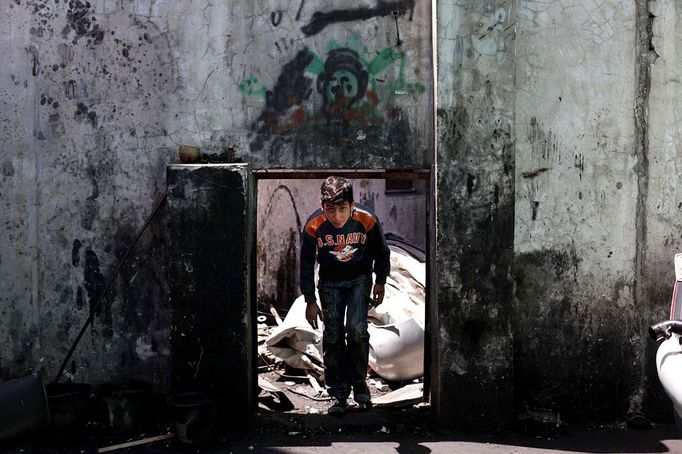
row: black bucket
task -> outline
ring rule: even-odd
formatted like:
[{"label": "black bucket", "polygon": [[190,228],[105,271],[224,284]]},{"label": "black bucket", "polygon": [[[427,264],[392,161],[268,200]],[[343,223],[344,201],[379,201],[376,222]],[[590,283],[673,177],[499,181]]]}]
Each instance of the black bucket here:
[{"label": "black bucket", "polygon": [[0,445],[5,445],[33,434],[46,432],[51,423],[49,406],[44,385],[39,375],[30,376],[0,383]]},{"label": "black bucket", "polygon": [[52,418],[52,429],[53,435],[62,436],[70,435],[81,432],[85,427],[91,412],[91,395],[92,387],[84,383],[51,383],[46,386],[47,395]]},{"label": "black bucket", "polygon": [[114,432],[130,432],[134,430],[142,429],[149,424],[148,417],[151,413],[152,394],[151,393],[151,384],[141,381],[131,381],[127,382],[115,383],[101,385],[100,391],[108,425]]},{"label": "black bucket", "polygon": [[169,395],[167,401],[170,408],[177,439],[184,444],[197,445],[205,444],[211,441],[214,435],[217,417],[217,408],[214,399],[201,392],[187,392]]}]

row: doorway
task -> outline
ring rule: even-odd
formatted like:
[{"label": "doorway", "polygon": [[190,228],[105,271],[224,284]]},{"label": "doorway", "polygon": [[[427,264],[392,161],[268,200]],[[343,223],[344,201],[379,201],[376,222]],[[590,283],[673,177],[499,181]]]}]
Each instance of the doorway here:
[{"label": "doorway", "polygon": [[[282,359],[289,353],[272,346],[273,332],[282,331],[281,326],[291,324],[287,318],[294,309],[300,295],[298,276],[300,233],[309,215],[319,208],[319,191],[322,180],[330,175],[341,175],[353,180],[355,201],[369,208],[378,215],[394,258],[411,263],[420,262],[422,269],[420,278],[415,279],[403,267],[399,270],[401,282],[389,279],[387,289],[416,302],[419,298],[420,280],[423,303],[421,317],[414,325],[421,325],[421,372],[416,379],[410,373],[399,375],[381,368],[380,352],[370,353],[370,368],[368,382],[374,399],[386,395],[416,381],[419,385],[420,400],[428,403],[430,394],[431,362],[431,329],[433,293],[431,289],[430,268],[431,237],[429,228],[432,205],[429,170],[391,171],[378,170],[257,170],[251,173],[253,177],[252,194],[256,199],[251,264],[251,306],[256,322],[253,331],[252,350],[257,361],[258,378],[278,382],[274,385],[291,396],[305,394],[304,398],[324,397],[323,373],[320,355],[316,355],[314,349],[303,355],[303,365],[299,357],[289,362]],[[290,411],[319,411],[318,400],[293,398],[294,405],[304,406]],[[378,326],[391,320],[389,314],[379,314],[380,320],[370,311],[370,344],[372,344],[372,323]],[[303,343],[292,349],[296,355],[303,349],[310,348]],[[305,342],[316,343],[314,336]],[[392,268],[399,266],[392,259]],[[293,337],[299,342],[304,336]]]}]

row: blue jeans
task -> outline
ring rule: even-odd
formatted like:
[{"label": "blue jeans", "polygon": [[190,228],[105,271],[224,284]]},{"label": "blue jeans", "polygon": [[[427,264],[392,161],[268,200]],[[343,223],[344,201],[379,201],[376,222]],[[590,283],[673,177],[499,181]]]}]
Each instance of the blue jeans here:
[{"label": "blue jeans", "polygon": [[[325,369],[325,381],[330,396],[341,399],[348,398],[353,384],[364,382],[368,366],[369,336],[367,329],[367,315],[370,298],[372,280],[371,275],[363,275],[354,279],[337,281],[329,280],[320,280],[318,286],[322,309],[324,326],[323,339],[323,354]],[[344,326],[344,314],[347,320]]]}]

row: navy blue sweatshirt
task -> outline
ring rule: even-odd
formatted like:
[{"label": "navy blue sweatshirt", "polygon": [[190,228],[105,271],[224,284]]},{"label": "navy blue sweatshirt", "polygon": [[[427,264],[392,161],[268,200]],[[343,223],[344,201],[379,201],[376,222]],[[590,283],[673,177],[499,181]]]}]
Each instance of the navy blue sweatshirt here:
[{"label": "navy blue sweatshirt", "polygon": [[328,280],[345,280],[352,279],[364,274],[371,274],[372,269],[376,275],[375,283],[385,284],[390,268],[390,251],[386,242],[378,217],[366,207],[356,203],[348,220],[344,226],[338,229],[329,222],[321,209],[316,210],[307,220],[302,233],[300,265],[300,288],[307,302],[315,300],[314,269],[316,254],[320,267],[320,278]]}]

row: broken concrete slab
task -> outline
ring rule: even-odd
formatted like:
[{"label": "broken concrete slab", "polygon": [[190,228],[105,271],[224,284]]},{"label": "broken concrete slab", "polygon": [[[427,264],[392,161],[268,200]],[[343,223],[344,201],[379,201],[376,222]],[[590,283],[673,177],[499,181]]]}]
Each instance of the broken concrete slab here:
[{"label": "broken concrete slab", "polygon": [[373,400],[374,406],[391,407],[411,406],[418,403],[423,400],[423,383],[413,383],[403,387]]}]

